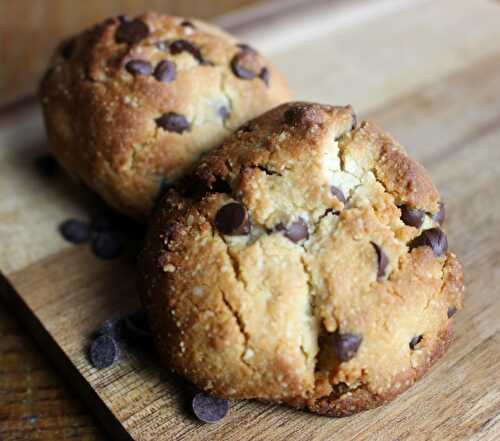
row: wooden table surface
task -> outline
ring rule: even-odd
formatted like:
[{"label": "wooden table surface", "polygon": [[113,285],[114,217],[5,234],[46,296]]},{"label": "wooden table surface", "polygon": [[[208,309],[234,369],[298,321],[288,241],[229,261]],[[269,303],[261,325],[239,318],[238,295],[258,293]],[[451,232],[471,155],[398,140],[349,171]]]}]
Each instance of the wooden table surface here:
[{"label": "wooden table surface", "polygon": [[[425,404],[435,397],[432,391],[420,386],[421,397],[415,389],[398,402],[406,407],[407,416],[394,413],[390,427],[379,427],[374,420],[370,424],[374,439],[457,439],[500,440],[500,328],[499,323],[500,205],[497,192],[500,184],[500,47],[500,3],[495,0],[379,0],[376,7],[370,0],[343,1],[340,13],[328,13],[329,2],[316,0],[317,10],[297,10],[299,16],[259,23],[239,29],[240,35],[270,55],[288,75],[292,86],[300,98],[343,104],[351,102],[362,118],[369,117],[388,129],[420,160],[429,168],[442,192],[450,203],[450,239],[465,263],[468,289],[467,311],[460,318],[458,339],[451,353],[437,369],[442,375],[449,371],[451,386],[440,395],[443,405],[425,409]],[[7,275],[69,247],[56,234],[54,225],[69,216],[85,215],[85,202],[62,183],[47,183],[33,176],[32,161],[45,147],[38,110],[32,108],[0,120],[0,269]],[[0,440],[24,440],[107,439],[94,420],[45,358],[12,317],[9,309],[0,305]],[[435,418],[432,424],[440,438],[435,438],[426,429],[430,422],[410,420],[417,410]],[[458,369],[467,357],[472,357],[478,370],[465,379]],[[347,421],[338,439],[369,439],[367,432],[358,438],[353,438]],[[470,399],[458,408],[450,407],[454,400],[458,402],[466,393]],[[378,414],[387,416],[392,411],[389,406]],[[15,153],[4,149],[15,146]],[[404,431],[407,424],[414,432]]]}]

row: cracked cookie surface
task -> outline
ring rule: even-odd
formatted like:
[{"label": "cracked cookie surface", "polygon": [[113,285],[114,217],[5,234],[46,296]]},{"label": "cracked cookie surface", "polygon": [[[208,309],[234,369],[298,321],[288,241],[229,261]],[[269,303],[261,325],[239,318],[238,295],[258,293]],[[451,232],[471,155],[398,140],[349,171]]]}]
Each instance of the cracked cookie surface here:
[{"label": "cracked cookie surface", "polygon": [[408,389],[444,353],[450,341],[452,316],[463,307],[463,272],[455,255],[448,251],[443,225],[445,208],[425,168],[411,159],[397,142],[370,122],[357,123],[352,108],[289,102],[242,126],[233,136],[198,163],[180,190],[169,191],[155,214],[141,259],[141,292],[164,363],[211,393],[228,398],[251,398],[287,404],[321,414],[344,416],[380,405]]},{"label": "cracked cookie surface", "polygon": [[59,160],[69,173],[82,180],[113,206],[128,215],[143,220],[149,213],[161,187],[173,183],[203,153],[218,145],[244,122],[289,99],[290,95],[285,79],[266,59],[248,45],[241,44],[220,29],[197,20],[190,20],[148,12],[134,19],[122,16],[109,19],[63,43],[57,50],[40,86],[40,96],[50,143]]}]

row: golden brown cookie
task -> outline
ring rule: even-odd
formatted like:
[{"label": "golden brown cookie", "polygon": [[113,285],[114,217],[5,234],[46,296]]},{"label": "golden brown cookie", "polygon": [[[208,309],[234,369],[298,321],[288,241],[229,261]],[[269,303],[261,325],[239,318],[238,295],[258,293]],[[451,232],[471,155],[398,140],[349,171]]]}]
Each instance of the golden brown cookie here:
[{"label": "golden brown cookie", "polygon": [[57,157],[70,174],[81,179],[113,206],[124,213],[139,219],[147,217],[160,190],[175,180],[204,152],[218,145],[242,123],[289,99],[290,94],[284,78],[270,63],[251,47],[241,44],[220,29],[197,20],[190,20],[153,13],[149,13],[133,19],[126,17],[112,18],[63,43],[57,51],[40,87],[40,95],[49,139]]},{"label": "golden brown cookie", "polygon": [[141,263],[141,290],[163,362],[210,393],[227,398],[252,398],[282,403],[333,416],[344,416],[382,404],[411,387],[445,351],[451,338],[451,318],[463,305],[463,272],[456,256],[447,250],[447,239],[442,227],[445,209],[426,169],[409,157],[398,143],[369,121],[357,126],[352,107],[336,107],[306,103],[290,103],[276,108],[243,126],[219,148],[211,152],[196,166],[182,195],[172,189],[166,196],[151,225]]}]

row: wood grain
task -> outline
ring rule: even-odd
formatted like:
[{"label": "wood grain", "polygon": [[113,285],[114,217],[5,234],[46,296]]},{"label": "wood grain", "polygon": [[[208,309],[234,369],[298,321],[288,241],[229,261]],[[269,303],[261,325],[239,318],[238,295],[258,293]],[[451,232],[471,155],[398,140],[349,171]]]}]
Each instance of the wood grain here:
[{"label": "wood grain", "polygon": [[[500,91],[498,33],[500,22],[498,1],[478,0],[472,5],[466,0],[441,0],[396,8],[371,20],[361,13],[362,25],[350,24],[305,35],[306,44],[299,41],[286,45],[286,35],[264,47],[290,73],[291,81],[299,96],[329,102],[345,102],[350,95],[361,117],[368,116],[393,133],[430,170],[448,205],[450,242],[465,263],[467,288],[466,310],[456,317],[456,340],[448,354],[424,380],[389,406],[345,420],[321,418],[279,407],[250,402],[234,403],[229,419],[216,426],[200,426],[186,414],[177,378],[159,372],[154,359],[129,353],[120,365],[99,374],[89,367],[83,354],[88,334],[99,321],[121,310],[135,307],[129,264],[125,261],[106,263],[95,260],[85,247],[69,248],[55,233],[58,222],[68,216],[84,217],[95,202],[87,192],[70,185],[63,176],[47,181],[33,174],[32,160],[44,149],[37,112],[26,114],[21,121],[0,128],[0,192],[16,196],[0,198],[0,267],[45,326],[35,332],[44,346],[55,338],[72,363],[59,352],[52,355],[72,376],[71,386],[78,386],[107,424],[120,420],[136,439],[177,439],[244,439],[449,440],[495,440],[500,438],[500,237],[500,202],[497,194],[500,183]],[[31,353],[29,342],[11,336],[8,324],[3,343],[0,339],[0,439],[100,439],[91,421],[42,362]],[[269,35],[294,25],[287,17],[274,22]],[[469,20],[485,24],[465,34],[462,27]],[[18,412],[39,418],[34,422],[13,417]],[[18,360],[36,375],[15,371]],[[312,46],[315,50],[305,64],[297,62]],[[390,54],[401,63],[390,63],[390,58],[376,56],[379,51]],[[322,55],[331,47],[344,58]],[[99,398],[92,394],[82,377],[92,383]],[[324,15],[326,23],[339,23],[334,16]],[[425,29],[426,24],[439,23],[439,30]],[[14,300],[12,290],[3,287],[3,294]],[[20,311],[23,318],[32,318],[24,306]],[[303,17],[305,23],[316,23],[317,17]],[[405,54],[411,46],[415,60]],[[348,52],[343,49],[348,41],[352,43]],[[250,40],[260,41],[261,32]],[[31,404],[20,403],[28,398]]]}]

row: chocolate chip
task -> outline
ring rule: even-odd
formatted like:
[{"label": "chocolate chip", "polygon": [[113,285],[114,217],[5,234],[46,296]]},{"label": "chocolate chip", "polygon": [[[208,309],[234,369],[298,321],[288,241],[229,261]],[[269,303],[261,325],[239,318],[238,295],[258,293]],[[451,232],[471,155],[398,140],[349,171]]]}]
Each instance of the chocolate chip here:
[{"label": "chocolate chip", "polygon": [[224,418],[227,414],[229,410],[229,401],[211,396],[201,392],[199,392],[194,397],[192,401],[192,408],[195,415],[199,420],[208,423],[214,423]]},{"label": "chocolate chip", "polygon": [[164,114],[160,117],[155,120],[157,125],[166,131],[178,133],[182,133],[191,129],[190,124],[184,116],[173,112],[169,112]]},{"label": "chocolate chip", "polygon": [[63,237],[69,242],[76,244],[80,244],[89,240],[91,235],[90,225],[86,222],[74,219],[69,219],[61,224],[59,227],[59,230]]},{"label": "chocolate chip", "polygon": [[95,368],[100,369],[106,368],[112,366],[117,360],[119,356],[119,349],[117,344],[115,340],[109,335],[101,335],[95,339],[92,343],[90,348],[89,355],[90,361]]},{"label": "chocolate chip", "polygon": [[283,224],[279,224],[275,227],[277,231],[283,231],[285,237],[286,237],[293,242],[297,243],[298,242],[309,237],[309,234],[307,225],[303,219],[299,218],[298,220],[292,223],[286,228]]},{"label": "chocolate chip", "polygon": [[254,48],[247,44],[243,43],[238,43],[240,44],[235,45],[243,51],[248,52],[255,54],[259,53]]},{"label": "chocolate chip", "polygon": [[337,187],[332,185],[330,188],[331,193],[341,202],[344,204],[347,202],[344,194],[341,189]]},{"label": "chocolate chip", "polygon": [[96,332],[94,334],[96,338],[103,335],[107,335],[111,337],[116,340],[120,340],[123,336],[124,323],[123,316],[118,316],[105,320]]},{"label": "chocolate chip", "polygon": [[377,266],[378,264],[377,279],[379,280],[385,277],[386,273],[386,269],[389,263],[387,255],[384,252],[380,246],[373,242],[371,242],[372,245],[375,249],[377,256]]},{"label": "chocolate chip", "polygon": [[162,60],[156,67],[154,71],[154,76],[158,81],[162,82],[169,83],[175,80],[176,76],[176,68],[175,64],[168,60]]},{"label": "chocolate chip", "polygon": [[308,128],[314,125],[321,124],[323,120],[322,115],[318,109],[313,106],[309,104],[303,103],[299,103],[294,105],[285,111],[284,116],[284,121],[288,124],[294,126],[300,126]]},{"label": "chocolate chip", "polygon": [[222,234],[229,235],[247,235],[250,231],[250,223],[247,210],[242,204],[236,202],[232,202],[225,205],[219,209],[215,217],[215,226]]},{"label": "chocolate chip", "polygon": [[447,311],[447,315],[449,319],[450,318],[454,316],[457,313],[458,309],[454,306],[450,306]]},{"label": "chocolate chip", "polygon": [[229,107],[222,105],[224,106],[219,107],[218,112],[218,114],[224,122],[225,121],[230,117],[230,112],[228,108]]},{"label": "chocolate chip", "polygon": [[124,246],[123,242],[123,238],[121,234],[114,232],[108,232],[102,232],[95,235],[92,241],[91,246],[93,252],[96,256],[106,260],[113,259],[118,257],[122,254]]},{"label": "chocolate chip", "polygon": [[445,220],[446,216],[445,206],[443,202],[439,202],[438,207],[439,205],[439,209],[437,213],[432,216],[432,219],[440,225],[444,225],[443,224]]},{"label": "chocolate chip", "polygon": [[230,64],[233,72],[236,76],[242,79],[247,80],[251,80],[257,77],[257,73],[252,70],[248,67],[253,64],[255,54],[253,52],[243,51],[236,54],[232,59]]},{"label": "chocolate chip", "polygon": [[92,217],[90,225],[92,232],[96,233],[112,231],[116,231],[116,227],[115,227],[113,219],[111,217],[101,213],[98,213]]},{"label": "chocolate chip", "polygon": [[136,60],[130,60],[130,61],[126,63],[125,68],[130,74],[135,75],[142,75],[146,76],[151,75],[153,69],[150,63],[146,61],[142,60],[134,59]]},{"label": "chocolate chip", "polygon": [[362,342],[362,336],[355,334],[349,333],[344,334],[336,334],[335,344],[336,348],[337,355],[341,362],[346,362],[352,359],[356,354]]},{"label": "chocolate chip", "polygon": [[412,339],[409,344],[409,346],[411,350],[415,350],[416,346],[422,341],[423,337],[423,335],[420,335],[413,338]]},{"label": "chocolate chip", "polygon": [[259,78],[267,85],[265,86],[269,86],[270,80],[270,75],[269,70],[267,67],[263,67],[260,72],[259,74]]},{"label": "chocolate chip", "polygon": [[421,227],[424,221],[425,217],[425,212],[416,208],[412,208],[406,205],[400,206],[401,212],[401,218],[403,222],[407,225],[419,228]]},{"label": "chocolate chip", "polygon": [[189,27],[193,29],[196,29],[196,27],[192,22],[188,20],[185,20],[181,22],[180,25],[184,27]]},{"label": "chocolate chip", "polygon": [[121,20],[121,23],[117,29],[115,35],[115,40],[119,43],[135,44],[148,37],[150,32],[147,24],[142,21],[137,19],[131,21],[127,21]]},{"label": "chocolate chip", "polygon": [[48,177],[52,177],[56,175],[59,169],[59,165],[56,159],[50,154],[46,154],[35,159],[35,166],[38,172],[41,176]]},{"label": "chocolate chip", "polygon": [[409,244],[411,249],[423,246],[428,246],[432,248],[432,250],[436,257],[443,256],[441,255],[445,254],[448,248],[448,243],[447,238],[444,232],[438,228],[433,228],[428,230],[423,231],[421,235],[416,238]]},{"label": "chocolate chip", "polygon": [[176,55],[183,52],[187,52],[191,54],[198,62],[202,64],[207,64],[200,50],[193,44],[187,40],[180,39],[175,41],[170,44],[170,51],[172,55]]},{"label": "chocolate chip", "polygon": [[67,40],[69,41],[64,42],[61,48],[61,54],[65,60],[70,58],[74,52],[76,46],[75,41],[74,39]]}]

